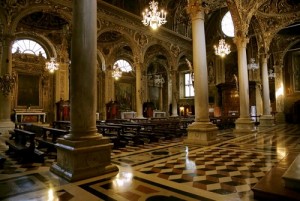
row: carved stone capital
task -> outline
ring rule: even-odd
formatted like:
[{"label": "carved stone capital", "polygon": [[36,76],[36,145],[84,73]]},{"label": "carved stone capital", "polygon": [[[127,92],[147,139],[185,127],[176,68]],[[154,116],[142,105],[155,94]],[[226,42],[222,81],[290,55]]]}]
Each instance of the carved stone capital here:
[{"label": "carved stone capital", "polygon": [[242,47],[246,48],[247,43],[249,42],[249,38],[248,38],[244,36],[236,36],[233,40],[237,47]]},{"label": "carved stone capital", "polygon": [[186,10],[187,8],[187,13],[191,15],[191,18],[193,18],[197,16],[200,12],[203,12],[203,16],[200,16],[204,18],[204,13],[208,13],[209,11],[208,5],[204,2],[201,0],[188,0],[188,4]]}]

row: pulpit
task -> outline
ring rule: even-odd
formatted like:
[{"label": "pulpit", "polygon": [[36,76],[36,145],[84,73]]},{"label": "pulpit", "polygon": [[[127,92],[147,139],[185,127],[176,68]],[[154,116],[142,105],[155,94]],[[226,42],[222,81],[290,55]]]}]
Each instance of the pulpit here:
[{"label": "pulpit", "polygon": [[147,118],[149,118],[153,117],[154,103],[152,102],[145,102],[143,105],[143,116]]},{"label": "pulpit", "polygon": [[63,100],[61,99],[60,101],[56,103],[56,110],[57,108],[56,117],[57,121],[69,121],[70,119],[70,101],[68,100]]}]

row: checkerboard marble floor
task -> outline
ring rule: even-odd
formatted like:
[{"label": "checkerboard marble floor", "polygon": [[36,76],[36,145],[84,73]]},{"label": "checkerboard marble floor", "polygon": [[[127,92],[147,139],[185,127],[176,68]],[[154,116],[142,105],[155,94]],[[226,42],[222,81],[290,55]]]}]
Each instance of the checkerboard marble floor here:
[{"label": "checkerboard marble floor", "polygon": [[136,201],[141,200],[152,201],[171,200],[169,201],[189,200],[224,200],[233,201],[237,200],[250,201],[254,200],[251,188],[290,152],[300,152],[300,126],[283,124],[262,129],[258,127],[258,133],[238,137],[234,137],[231,130],[221,131],[218,137],[222,139],[220,143],[209,146],[188,146],[182,143],[184,138],[142,145],[137,147],[128,146],[125,148],[113,151],[111,156],[112,162],[119,166],[119,174],[108,174],[76,182],[70,183],[49,172],[49,168],[55,161],[55,157],[50,157],[43,163],[19,164],[4,153],[7,148],[4,141],[7,136],[0,135],[0,154],[8,159],[0,170],[0,200],[8,200],[12,201],[23,200],[90,200],[125,200]]}]

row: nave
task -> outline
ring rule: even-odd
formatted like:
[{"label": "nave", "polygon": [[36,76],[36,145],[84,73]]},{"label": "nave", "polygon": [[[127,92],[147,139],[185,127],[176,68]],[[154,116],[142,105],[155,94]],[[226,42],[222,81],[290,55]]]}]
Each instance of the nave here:
[{"label": "nave", "polygon": [[[135,146],[126,146],[125,148],[113,149],[111,157],[112,163],[118,165],[119,171],[116,177],[110,174],[70,183],[50,172],[49,168],[55,160],[55,156],[47,158],[43,163],[36,163],[20,164],[12,158],[8,157],[5,152],[8,148],[4,142],[9,136],[1,134],[0,156],[7,158],[0,170],[0,200],[8,200],[12,201],[21,200],[87,200],[91,201],[96,200],[145,200],[149,201],[158,200],[255,200],[252,189],[276,167],[286,169],[300,151],[300,126],[295,124],[280,124],[275,126],[262,129],[258,128],[258,133],[238,137],[234,137],[231,130],[223,130],[218,136],[220,143],[210,146],[188,146],[183,144],[183,137]],[[271,180],[266,185],[272,186],[278,190],[277,193],[283,193],[287,196],[295,195],[294,200],[299,199],[299,193],[282,187],[283,183],[280,177],[273,184]],[[274,196],[280,199],[280,194]]]}]

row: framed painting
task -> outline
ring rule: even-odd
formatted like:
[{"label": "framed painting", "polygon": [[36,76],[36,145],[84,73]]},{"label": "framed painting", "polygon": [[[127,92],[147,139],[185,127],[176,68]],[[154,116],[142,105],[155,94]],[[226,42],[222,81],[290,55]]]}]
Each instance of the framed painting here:
[{"label": "framed painting", "polygon": [[17,100],[17,106],[24,106],[28,107],[33,106],[39,106],[40,104],[40,99],[39,101],[40,93],[39,87],[40,89],[40,76],[38,75],[18,74],[18,82],[17,87],[18,85]]},{"label": "framed painting", "polygon": [[127,110],[127,111],[132,110],[133,100],[133,87],[131,83],[116,83],[115,86],[116,101],[119,102],[120,106],[120,110],[124,111]]}]

